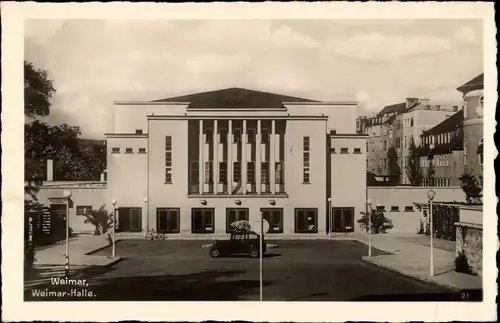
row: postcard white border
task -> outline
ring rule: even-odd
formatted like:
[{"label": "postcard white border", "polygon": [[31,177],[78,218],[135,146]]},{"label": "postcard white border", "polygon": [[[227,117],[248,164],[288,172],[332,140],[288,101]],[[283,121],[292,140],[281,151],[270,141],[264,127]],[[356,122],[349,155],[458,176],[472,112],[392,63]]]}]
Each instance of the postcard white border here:
[{"label": "postcard white border", "polygon": [[[204,321],[208,320],[291,321],[435,321],[464,320],[479,321],[495,319],[496,276],[495,255],[498,245],[496,233],[497,223],[494,188],[495,180],[493,161],[497,153],[493,142],[494,116],[497,98],[496,89],[497,75],[495,63],[496,52],[494,8],[492,3],[421,3],[354,3],[350,2],[320,3],[230,3],[196,4],[108,3],[61,4],[11,3],[2,2],[2,128],[2,174],[3,178],[2,193],[3,208],[2,225],[2,273],[3,279],[2,294],[3,298],[2,319],[8,321],[54,320],[97,321],[137,320],[158,321]],[[134,302],[132,307],[130,303],[110,302],[50,303],[23,302],[22,266],[23,172],[20,166],[23,159],[23,100],[24,19],[46,19],[224,19],[482,19],[484,23],[485,114],[484,119],[485,144],[484,185],[484,260],[483,271],[484,301],[480,303],[420,302],[410,303],[296,302],[291,303],[281,302]]]}]

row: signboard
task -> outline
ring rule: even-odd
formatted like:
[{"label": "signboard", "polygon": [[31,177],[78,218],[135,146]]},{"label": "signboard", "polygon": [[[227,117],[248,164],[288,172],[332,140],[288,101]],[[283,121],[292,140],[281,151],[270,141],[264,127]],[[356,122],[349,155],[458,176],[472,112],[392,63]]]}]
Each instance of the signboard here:
[{"label": "signboard", "polygon": [[[257,220],[252,221],[251,226],[252,231],[253,231],[256,233],[260,233],[261,227],[261,223],[260,219],[255,219]],[[269,231],[270,226],[268,221],[264,219],[263,218],[262,229],[263,233],[268,233]]]}]

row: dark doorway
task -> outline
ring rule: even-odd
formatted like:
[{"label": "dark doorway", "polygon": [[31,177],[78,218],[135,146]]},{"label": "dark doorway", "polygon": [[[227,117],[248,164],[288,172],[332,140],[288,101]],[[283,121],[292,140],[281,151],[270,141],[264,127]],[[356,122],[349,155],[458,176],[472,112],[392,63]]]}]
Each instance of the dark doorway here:
[{"label": "dark doorway", "polygon": [[118,225],[117,232],[140,232],[142,229],[142,208],[118,208]]},{"label": "dark doorway", "polygon": [[332,208],[331,214],[332,216],[332,232],[354,232],[354,207],[344,207],[342,208]]},{"label": "dark doorway", "polygon": [[227,208],[226,211],[226,232],[228,233],[232,231],[234,229],[231,227],[231,223],[238,221],[244,220],[248,221],[249,219],[249,212],[248,208]]}]

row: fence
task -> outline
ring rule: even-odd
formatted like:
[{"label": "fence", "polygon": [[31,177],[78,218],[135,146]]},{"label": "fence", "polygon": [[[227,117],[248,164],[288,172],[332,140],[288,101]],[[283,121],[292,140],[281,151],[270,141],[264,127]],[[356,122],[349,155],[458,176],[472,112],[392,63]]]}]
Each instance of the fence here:
[{"label": "fence", "polygon": [[[459,206],[455,205],[437,204],[433,204],[433,225],[434,237],[439,238],[445,240],[456,241],[456,227],[454,223],[459,222],[460,217],[460,213]],[[420,233],[428,235],[430,234],[430,223],[428,218],[429,212],[429,204],[418,204],[423,210],[423,221],[421,225]]]}]

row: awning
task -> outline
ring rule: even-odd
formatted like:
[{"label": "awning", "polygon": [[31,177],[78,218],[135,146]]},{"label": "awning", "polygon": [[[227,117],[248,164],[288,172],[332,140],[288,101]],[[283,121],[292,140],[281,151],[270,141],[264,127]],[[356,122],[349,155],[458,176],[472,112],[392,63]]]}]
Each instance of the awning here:
[{"label": "awning", "polygon": [[481,144],[478,146],[477,153],[479,154],[483,154],[483,144]]}]

